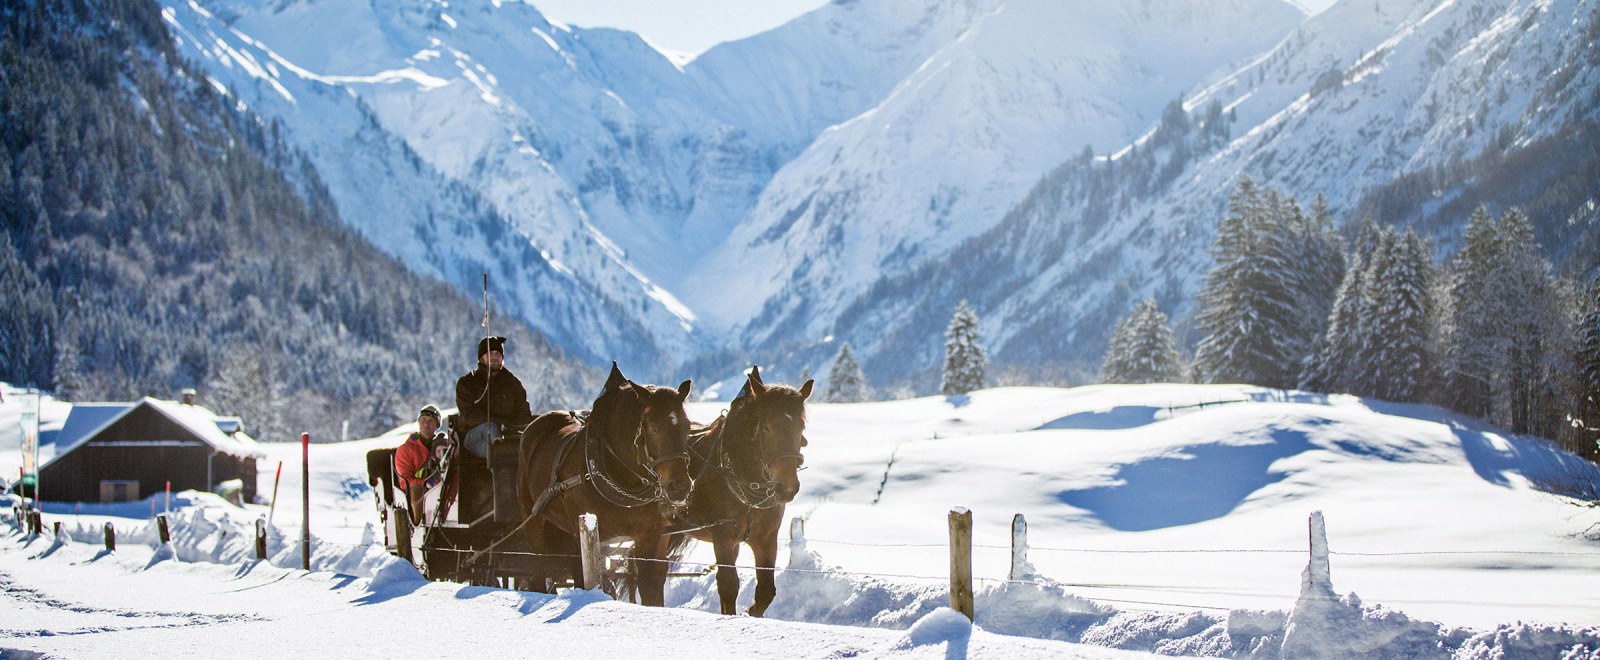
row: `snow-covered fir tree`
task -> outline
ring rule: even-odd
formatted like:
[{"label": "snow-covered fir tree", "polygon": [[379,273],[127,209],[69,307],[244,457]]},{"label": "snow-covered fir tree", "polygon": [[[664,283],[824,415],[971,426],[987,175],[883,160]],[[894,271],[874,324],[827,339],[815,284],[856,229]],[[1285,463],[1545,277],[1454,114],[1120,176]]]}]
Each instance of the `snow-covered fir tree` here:
[{"label": "snow-covered fir tree", "polygon": [[1284,205],[1274,193],[1264,193],[1249,179],[1244,179],[1230,200],[1228,213],[1220,225],[1213,253],[1216,264],[1198,297],[1197,325],[1203,336],[1196,348],[1195,370],[1198,380],[1214,383],[1237,382],[1285,388],[1295,385],[1303,357],[1310,351],[1315,338],[1300,334],[1306,326],[1298,317],[1302,307],[1300,284],[1308,279],[1296,269],[1302,266],[1293,244],[1295,232]]},{"label": "snow-covered fir tree", "polygon": [[1580,300],[1577,356],[1578,398],[1575,412],[1569,421],[1573,437],[1571,448],[1591,460],[1600,460],[1600,273],[1591,280]]},{"label": "snow-covered fir tree", "polygon": [[863,371],[849,343],[843,342],[834,359],[828,375],[828,386],[823,398],[827,402],[847,403],[867,401],[870,395]]},{"label": "snow-covered fir tree", "polygon": [[1300,380],[1300,388],[1323,392],[1357,392],[1357,377],[1360,371],[1361,342],[1366,333],[1362,323],[1367,317],[1366,275],[1368,263],[1380,240],[1381,231],[1370,216],[1363,219],[1342,281],[1337,290],[1324,335],[1308,358]]},{"label": "snow-covered fir tree", "polygon": [[1433,358],[1432,354],[1433,314],[1430,291],[1432,275],[1432,250],[1427,241],[1409,229],[1403,234],[1385,228],[1376,251],[1369,261],[1365,278],[1365,317],[1360,324],[1362,332],[1358,342],[1362,348],[1361,371],[1356,392],[1391,401],[1418,401],[1432,383]]},{"label": "snow-covered fir tree", "polygon": [[964,298],[959,304],[946,331],[946,347],[941,392],[946,395],[963,394],[984,388],[986,380],[987,358],[986,351],[980,343],[979,318]]},{"label": "snow-covered fir tree", "polygon": [[1298,353],[1311,356],[1317,344],[1326,334],[1331,311],[1346,270],[1346,259],[1342,240],[1335,228],[1326,198],[1320,192],[1313,202],[1309,215],[1301,215],[1297,204],[1291,199],[1286,210],[1290,216],[1297,240],[1290,246],[1298,267],[1296,287],[1300,292],[1301,309],[1298,314],[1301,324],[1297,331]]},{"label": "snow-covered fir tree", "polygon": [[1448,266],[1449,317],[1442,319],[1446,383],[1441,403],[1465,413],[1482,416],[1515,432],[1556,436],[1561,429],[1549,411],[1558,406],[1552,399],[1560,396],[1556,382],[1574,366],[1566,363],[1572,330],[1561,283],[1553,276],[1549,262],[1539,254],[1530,222],[1517,208],[1507,211],[1497,223],[1482,206],[1472,216],[1462,247]]},{"label": "snow-covered fir tree", "polygon": [[1102,382],[1131,384],[1177,382],[1182,378],[1182,367],[1173,333],[1168,324],[1168,318],[1159,308],[1154,299],[1147,298],[1140,301],[1129,315],[1119,321],[1102,365]]}]

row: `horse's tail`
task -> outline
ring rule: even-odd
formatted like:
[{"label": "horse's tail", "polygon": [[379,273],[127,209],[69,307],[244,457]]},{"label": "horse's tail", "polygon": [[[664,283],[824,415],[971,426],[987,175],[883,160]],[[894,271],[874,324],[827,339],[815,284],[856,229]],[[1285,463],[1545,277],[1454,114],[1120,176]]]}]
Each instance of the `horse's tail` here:
[{"label": "horse's tail", "polygon": [[[638,602],[637,592],[639,587],[636,567],[640,561],[638,550],[636,546],[629,553],[628,569],[620,574],[615,584],[616,588],[617,600],[629,602]],[[693,539],[686,533],[675,533],[670,536],[666,553],[663,559],[659,560],[667,562],[667,570],[685,557]]]}]

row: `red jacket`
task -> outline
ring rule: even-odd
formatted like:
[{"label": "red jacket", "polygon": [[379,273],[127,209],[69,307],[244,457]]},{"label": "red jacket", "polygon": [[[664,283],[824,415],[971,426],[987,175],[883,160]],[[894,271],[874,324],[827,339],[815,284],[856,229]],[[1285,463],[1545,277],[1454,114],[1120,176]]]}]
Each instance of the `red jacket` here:
[{"label": "red jacket", "polygon": [[429,477],[432,469],[429,464],[432,454],[427,441],[420,433],[413,432],[395,452],[394,459],[397,484],[402,490],[408,490],[411,485],[422,485],[424,480]]}]

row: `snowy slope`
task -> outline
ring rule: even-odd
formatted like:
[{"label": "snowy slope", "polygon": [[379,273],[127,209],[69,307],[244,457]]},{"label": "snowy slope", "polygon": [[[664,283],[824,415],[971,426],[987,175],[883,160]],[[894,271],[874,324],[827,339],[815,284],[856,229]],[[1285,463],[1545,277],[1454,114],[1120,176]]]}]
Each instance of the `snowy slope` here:
[{"label": "snowy slope", "polygon": [[[48,553],[48,536],[28,544],[13,533],[0,540],[1,597],[29,606],[0,630],[73,631],[101,623],[97,613],[153,609],[190,623],[177,627],[108,626],[105,636],[10,634],[1,646],[87,654],[107,643],[213,644],[229,635],[265,636],[309,609],[357,626],[370,606],[437,609],[435,616],[486,621],[475,643],[498,649],[520,620],[616,628],[598,643],[686,624],[741,630],[739,638],[780,655],[826,655],[841,646],[868,645],[867,655],[887,655],[901,637],[856,628],[890,628],[918,640],[943,619],[948,569],[946,515],[956,505],[973,510],[978,620],[971,648],[996,644],[1028,656],[1087,652],[990,634],[1184,654],[1274,657],[1293,627],[1330,657],[1428,655],[1554,657],[1572,647],[1600,653],[1600,575],[1594,571],[1600,510],[1555,493],[1600,485],[1600,470],[1537,439],[1512,437],[1431,407],[1233,386],[1154,385],[985,390],[969,396],[875,403],[810,405],[803,490],[787,514],[804,519],[802,536],[780,535],[778,595],[767,624],[682,610],[715,610],[711,578],[679,579],[669,585],[669,611],[646,612],[577,593],[558,597],[421,582],[372,544],[374,514],[362,456],[369,448],[399,444],[405,427],[379,438],[311,448],[313,564],[321,573],[299,574],[300,493],[298,445],[268,445],[260,492],[271,493],[275,460],[286,464],[273,521],[272,567],[249,561],[248,526],[266,507],[233,508],[194,493],[179,498],[173,560],[153,554],[146,504],[49,508],[81,545]],[[209,605],[140,599],[126,589],[152,579],[189,583],[183,591],[261,593],[266,602],[231,603],[236,630],[219,630]],[[1301,575],[1307,564],[1308,514],[1325,514],[1334,601],[1302,598]],[[1027,519],[1030,572],[1008,583],[1012,515]],[[105,521],[117,524],[121,546],[114,557],[91,557]],[[81,606],[54,613],[32,605],[50,597]],[[686,642],[672,634],[660,639],[667,657],[677,657]],[[0,457],[14,457],[14,436],[0,434]],[[693,404],[692,416],[711,420],[718,405]],[[327,602],[282,582],[341,595]],[[780,652],[750,638],[807,645]],[[749,603],[752,578],[747,567],[741,603]],[[851,626],[832,630],[781,621]],[[704,546],[689,561],[709,560]],[[569,627],[548,632],[564,640]]]},{"label": "snowy slope", "polygon": [[[339,205],[340,216],[381,248],[420,270],[475,294],[483,272],[489,271],[497,305],[551,335],[565,350],[594,359],[617,358],[654,366],[701,345],[693,329],[693,314],[637,270],[588,216],[572,186],[554,171],[540,148],[543,130],[517,103],[516,94],[537,98],[543,91],[540,78],[519,76],[527,62],[545,62],[548,71],[564,71],[567,54],[553,49],[539,35],[556,31],[524,4],[468,9],[474,23],[459,23],[440,5],[335,2],[305,3],[170,3],[164,13],[183,53],[203,65],[219,89],[229,89],[265,120],[279,122],[288,140],[309,155]],[[510,89],[501,90],[496,72],[512,72]],[[471,52],[453,46],[456,38],[479,46]],[[572,113],[571,103],[550,103]]]},{"label": "snowy slope", "polygon": [[[971,298],[984,321],[985,338],[998,360],[1036,364],[1069,359],[1091,374],[1103,352],[1105,334],[1140,296],[1154,296],[1180,321],[1210,265],[1209,247],[1229,196],[1243,177],[1298,198],[1303,206],[1323,193],[1337,220],[1345,221],[1364,194],[1397,178],[1489,154],[1502,154],[1600,118],[1600,78],[1593,41],[1600,32],[1600,15],[1592,1],[1454,1],[1345,0],[1309,20],[1269,54],[1185,98],[1193,118],[1214,102],[1234,114],[1231,142],[1191,153],[1176,170],[1157,176],[1174,151],[1138,141],[1157,164],[1138,171],[1124,148],[1113,162],[1067,162],[1036,185],[1001,225],[927,267],[898,278],[886,277],[839,315],[839,336],[852,341],[883,374],[888,361],[930,365],[939,346],[924,339],[942,329],[958,299]],[[1421,218],[1447,251],[1465,218]],[[811,359],[826,360],[832,352],[819,348]]]},{"label": "snowy slope", "polygon": [[[347,220],[394,254],[410,254],[417,235],[445,245],[416,265],[470,291],[484,265],[501,277],[503,304],[581,355],[638,359],[653,372],[721,351],[779,359],[821,373],[841,337],[856,345],[874,382],[894,381],[936,364],[936,340],[957,300],[971,298],[993,353],[1002,363],[1063,363],[1074,378],[1093,369],[1109,326],[1139,295],[1154,295],[1180,320],[1209,263],[1208,245],[1227,196],[1243,175],[1307,201],[1322,192],[1342,220],[1368,192],[1398,177],[1534,143],[1596,117],[1596,10],[1591,0],[1347,0],[1297,5],[1280,0],[1069,2],[1034,0],[882,0],[831,3],[770,32],[717,47],[680,66],[628,32],[552,25],[527,3],[173,0],[166,13],[186,48],[219,83],[283,128],[323,172]],[[1196,118],[1213,104],[1225,109],[1225,138],[1181,153],[1151,141],[1165,106],[1179,98]],[[1091,174],[1114,182],[1091,198],[1083,182]],[[1158,162],[1132,182],[1115,177],[1152,158]],[[1440,245],[1449,247],[1453,224],[1439,221]],[[505,220],[467,220],[491,211]]]},{"label": "snowy slope", "polygon": [[1113,3],[1015,0],[994,3],[875,107],[827,131],[773,178],[748,218],[698,271],[683,295],[694,304],[701,283],[724,282],[743,272],[741,292],[719,302],[715,314],[726,323],[746,326],[740,340],[755,347],[780,339],[823,336],[846,303],[879,275],[901,273],[994,226],[1043,174],[1089,145],[1101,153],[1133,139],[1160,115],[1162,107],[1206,78],[1238,66],[1278,42],[1304,15],[1278,0]]}]

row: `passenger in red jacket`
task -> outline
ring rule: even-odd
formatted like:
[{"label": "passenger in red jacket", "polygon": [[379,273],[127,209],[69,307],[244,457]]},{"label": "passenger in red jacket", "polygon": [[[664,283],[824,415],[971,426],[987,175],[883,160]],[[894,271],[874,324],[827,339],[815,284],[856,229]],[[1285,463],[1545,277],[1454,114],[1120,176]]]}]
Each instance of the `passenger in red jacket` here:
[{"label": "passenger in red jacket", "polygon": [[449,444],[448,438],[438,431],[441,425],[441,414],[437,407],[428,405],[421,409],[417,419],[418,431],[410,434],[402,445],[396,450],[394,459],[397,484],[406,494],[413,524],[421,524],[423,497],[427,489],[438,482],[439,453],[443,452]]}]

